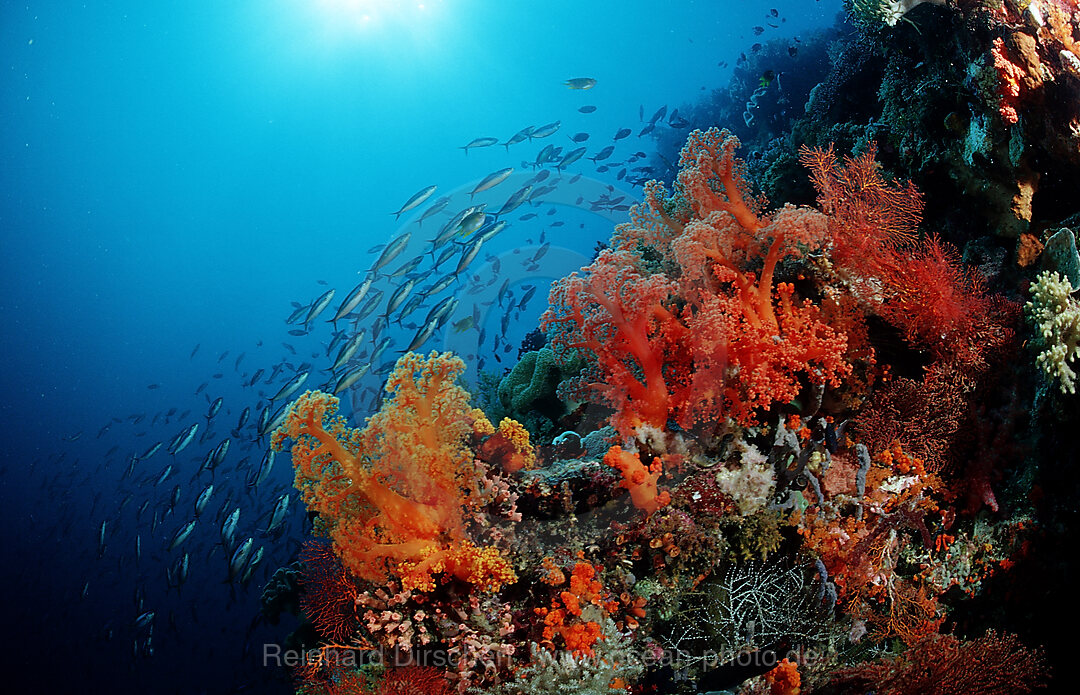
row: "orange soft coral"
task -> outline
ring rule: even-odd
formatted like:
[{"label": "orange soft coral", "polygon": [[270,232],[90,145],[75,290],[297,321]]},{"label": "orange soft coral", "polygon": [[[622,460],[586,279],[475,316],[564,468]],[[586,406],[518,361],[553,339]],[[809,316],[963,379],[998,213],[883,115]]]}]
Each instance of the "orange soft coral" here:
[{"label": "orange soft coral", "polygon": [[622,486],[630,491],[631,500],[635,507],[644,511],[649,515],[670,502],[670,494],[666,491],[658,492],[657,481],[662,472],[661,462],[656,458],[647,468],[636,453],[625,451],[617,445],[610,448],[604,458],[604,463],[620,471],[623,477]]},{"label": "orange soft coral", "polygon": [[507,561],[492,549],[480,549],[467,538],[464,520],[472,502],[467,491],[476,487],[478,471],[467,443],[478,414],[468,406],[468,394],[454,382],[465,366],[461,358],[433,352],[427,358],[410,352],[400,358],[385,387],[391,395],[362,431],[347,429],[342,418],[334,416],[338,399],[319,392],[306,392],[292,406],[284,424],[272,435],[272,445],[279,449],[286,437],[293,439],[292,455],[297,484],[309,509],[317,513],[345,566],[358,577],[379,582],[396,575],[406,589],[432,589],[435,574],[443,573],[492,590],[516,579]]},{"label": "orange soft coral", "polygon": [[801,678],[796,663],[785,658],[773,669],[764,675],[764,679],[769,686],[769,695],[800,695]]}]

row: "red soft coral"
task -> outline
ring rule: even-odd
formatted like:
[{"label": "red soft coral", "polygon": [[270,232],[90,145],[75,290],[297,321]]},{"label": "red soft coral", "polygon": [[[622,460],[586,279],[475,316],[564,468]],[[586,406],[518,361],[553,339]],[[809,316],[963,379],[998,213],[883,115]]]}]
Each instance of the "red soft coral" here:
[{"label": "red soft coral", "polygon": [[743,423],[756,422],[756,411],[796,398],[804,377],[811,382],[836,384],[849,368],[843,357],[847,347],[843,334],[828,327],[809,303],[794,299],[794,286],[773,280],[782,262],[821,249],[829,233],[825,217],[815,209],[788,207],[763,215],[763,201],[751,197],[733,153],[739,142],[727,132],[716,129],[691,134],[681,156],[677,195],[667,198],[660,184],[649,185],[643,203],[631,209],[631,223],[617,227],[613,250],[603,251],[593,264],[554,285],[542,324],[560,356],[577,350],[589,363],[584,380],[615,409],[614,424],[624,435],[643,425],[662,426],[671,418],[685,429],[704,428],[729,416]]},{"label": "red soft coral", "polygon": [[643,275],[627,253],[604,250],[593,264],[553,285],[550,298],[553,309],[546,312],[542,320],[542,328],[551,332],[557,350],[586,350],[594,356],[601,373],[589,387],[603,396],[617,411],[615,425],[624,433],[642,425],[663,426],[668,417],[675,366],[687,367],[688,357],[679,346],[686,338],[686,330],[664,305],[673,292],[673,283],[662,274]]}]

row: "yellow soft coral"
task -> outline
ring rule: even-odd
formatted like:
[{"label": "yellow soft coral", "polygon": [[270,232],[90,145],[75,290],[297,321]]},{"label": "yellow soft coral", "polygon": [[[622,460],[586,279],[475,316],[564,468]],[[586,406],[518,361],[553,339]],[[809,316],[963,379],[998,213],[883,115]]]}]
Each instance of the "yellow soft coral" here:
[{"label": "yellow soft coral", "polygon": [[385,388],[391,394],[362,431],[347,428],[342,417],[335,417],[338,399],[320,392],[307,392],[293,404],[284,424],[272,434],[271,445],[280,450],[285,438],[294,439],[292,451],[297,486],[310,510],[317,512],[345,566],[358,577],[382,582],[392,575],[414,588],[433,589],[435,575],[442,572],[482,587],[494,589],[517,579],[506,560],[493,550],[480,550],[467,538],[464,520],[473,503],[466,492],[474,487],[478,473],[468,443],[478,412],[468,406],[469,393],[455,383],[465,366],[461,359],[448,353],[432,353],[426,357],[410,352],[400,358]]},{"label": "yellow soft coral", "polygon": [[478,453],[482,459],[490,464],[500,464],[505,471],[510,472],[532,468],[536,460],[535,453],[530,443],[530,436],[528,430],[516,420],[506,417],[500,423],[497,431],[488,423],[489,431],[483,432],[490,435],[479,448]]}]

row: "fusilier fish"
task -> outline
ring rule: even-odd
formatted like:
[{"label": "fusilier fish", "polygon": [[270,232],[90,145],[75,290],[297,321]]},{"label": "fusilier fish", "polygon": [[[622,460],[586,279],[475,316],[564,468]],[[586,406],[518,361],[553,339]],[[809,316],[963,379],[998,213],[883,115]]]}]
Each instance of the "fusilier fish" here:
[{"label": "fusilier fish", "polygon": [[330,370],[331,372],[335,372],[341,367],[345,365],[355,354],[366,336],[365,330],[361,329],[347,342],[342,346]]},{"label": "fusilier fish", "polygon": [[179,453],[189,445],[194,439],[200,423],[195,423],[177,436],[170,445],[169,449],[169,453],[175,455]]},{"label": "fusilier fish", "polygon": [[427,200],[437,189],[437,185],[432,185],[424,188],[417,192],[407,200],[405,204],[396,212],[391,214],[395,214],[395,219],[399,218],[401,214],[417,207]]},{"label": "fusilier fish", "polygon": [[371,367],[371,363],[368,362],[353,369],[342,375],[335,384],[333,391],[335,395],[351,387],[363,377]]},{"label": "fusilier fish", "polygon": [[547,137],[557,132],[561,125],[561,121],[557,121],[541,126],[535,129],[532,134],[532,138],[540,138]]},{"label": "fusilier fish", "polygon": [[247,562],[249,556],[253,545],[253,540],[250,536],[238,546],[231,555],[229,562],[229,568],[228,581],[231,582],[238,576]]},{"label": "fusilier fish", "polygon": [[469,193],[470,199],[476,194],[490,189],[502,182],[513,173],[514,169],[510,167],[499,170],[488,175]]},{"label": "fusilier fish", "polygon": [[588,90],[595,86],[597,81],[595,78],[585,77],[578,78],[572,78],[563,83],[570,89],[575,90]]},{"label": "fusilier fish", "polygon": [[304,321],[305,325],[312,322],[325,310],[332,300],[335,293],[335,289],[331,288],[313,302],[309,311]]},{"label": "fusilier fish", "polygon": [[281,388],[270,400],[275,401],[286,399],[298,390],[308,377],[309,374],[306,370],[298,374]]},{"label": "fusilier fish", "polygon": [[411,238],[411,232],[406,231],[387,245],[379,257],[368,271],[372,274],[377,272],[391,262],[405,250]]},{"label": "fusilier fish", "polygon": [[459,149],[463,149],[467,155],[469,149],[474,148],[485,147],[497,144],[498,139],[493,137],[482,137],[474,139],[464,146]]},{"label": "fusilier fish", "polygon": [[194,529],[196,524],[196,519],[193,519],[186,524],[178,529],[174,534],[167,549],[171,551],[179,546],[190,536]]},{"label": "fusilier fish", "polygon": [[214,491],[214,485],[211,483],[201,492],[196,500],[194,509],[196,517],[200,516],[204,511],[212,496]]}]

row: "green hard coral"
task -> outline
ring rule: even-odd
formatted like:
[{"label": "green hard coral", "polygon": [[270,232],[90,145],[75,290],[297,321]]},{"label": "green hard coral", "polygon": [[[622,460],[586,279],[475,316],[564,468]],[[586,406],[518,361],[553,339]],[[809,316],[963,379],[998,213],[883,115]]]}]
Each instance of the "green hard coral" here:
[{"label": "green hard coral", "polygon": [[498,389],[499,399],[503,407],[513,412],[523,412],[528,410],[533,403],[543,398],[553,396],[559,380],[559,371],[555,364],[555,354],[550,348],[544,348],[524,354],[519,362],[501,382]]},{"label": "green hard coral", "polygon": [[522,423],[540,439],[549,439],[557,433],[556,423],[567,413],[567,404],[558,397],[557,390],[559,383],[576,372],[579,366],[575,360],[571,365],[560,367],[556,362],[555,352],[548,347],[524,354],[512,370],[499,383],[497,391],[497,409],[500,415],[507,415]]},{"label": "green hard coral", "polygon": [[1080,302],[1072,297],[1073,288],[1068,280],[1056,272],[1044,271],[1030,287],[1032,299],[1024,305],[1028,318],[1035,326],[1036,336],[1032,343],[1040,351],[1036,359],[1037,364],[1051,382],[1058,381],[1063,393],[1074,394],[1076,374],[1070,365],[1080,354]]}]

